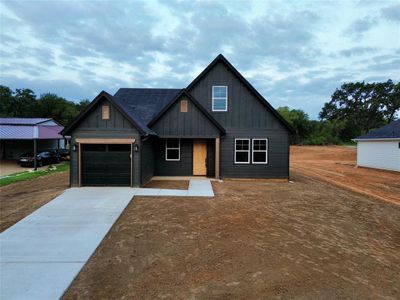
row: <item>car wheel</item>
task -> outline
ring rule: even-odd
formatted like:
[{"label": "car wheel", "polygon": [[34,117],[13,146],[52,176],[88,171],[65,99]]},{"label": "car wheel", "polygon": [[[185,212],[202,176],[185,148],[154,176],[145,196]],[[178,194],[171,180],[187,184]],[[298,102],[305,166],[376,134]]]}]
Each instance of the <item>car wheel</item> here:
[{"label": "car wheel", "polygon": [[42,167],[43,166],[43,162],[41,160],[37,162],[37,165],[38,167]]}]

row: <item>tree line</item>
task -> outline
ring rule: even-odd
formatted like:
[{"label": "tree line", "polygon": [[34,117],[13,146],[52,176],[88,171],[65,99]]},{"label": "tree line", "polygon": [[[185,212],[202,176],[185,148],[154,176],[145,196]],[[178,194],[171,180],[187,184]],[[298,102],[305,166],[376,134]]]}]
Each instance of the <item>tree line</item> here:
[{"label": "tree line", "polygon": [[290,109],[287,107],[281,107],[277,109],[281,114],[292,126],[295,132],[292,138],[292,143],[297,144],[323,145],[348,143],[354,138],[371,130],[387,124],[396,119],[400,109],[400,82],[395,83],[390,79],[385,82],[367,83],[363,82],[345,83],[332,94],[330,101],[325,103],[319,115],[319,120],[310,120],[308,115],[304,111],[297,109]]},{"label": "tree line", "polygon": [[[278,108],[279,113],[290,123],[295,132],[291,138],[293,144],[302,144],[319,145],[348,143],[353,138],[367,132],[371,129],[380,127],[394,120],[400,110],[400,82],[394,83],[391,79],[385,82],[368,83],[363,82],[345,83],[332,94],[330,101],[325,103],[319,115],[319,120],[310,120],[309,116],[302,110],[285,107]],[[17,89],[13,91],[8,87],[0,85],[0,117],[35,117],[52,118],[63,126],[68,124],[91,102],[86,99],[77,103],[70,101],[51,93],[42,94],[38,98],[31,89]]]},{"label": "tree line", "polygon": [[20,117],[43,118],[51,118],[62,125],[65,126],[71,122],[85,107],[89,105],[90,101],[86,99],[77,103],[58,96],[52,93],[47,93],[43,94],[38,97],[31,89],[15,89],[15,91],[6,86],[0,85],[0,117]]}]

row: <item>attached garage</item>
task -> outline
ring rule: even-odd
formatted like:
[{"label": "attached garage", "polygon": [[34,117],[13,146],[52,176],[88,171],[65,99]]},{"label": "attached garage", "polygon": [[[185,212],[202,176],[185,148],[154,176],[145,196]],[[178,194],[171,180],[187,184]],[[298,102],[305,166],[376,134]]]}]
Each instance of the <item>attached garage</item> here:
[{"label": "attached garage", "polygon": [[76,141],[79,160],[78,166],[79,174],[79,186],[132,186],[133,170],[133,144],[136,139],[86,139],[78,138]]},{"label": "attached garage", "polygon": [[83,144],[81,148],[81,186],[131,186],[131,145],[125,144]]}]

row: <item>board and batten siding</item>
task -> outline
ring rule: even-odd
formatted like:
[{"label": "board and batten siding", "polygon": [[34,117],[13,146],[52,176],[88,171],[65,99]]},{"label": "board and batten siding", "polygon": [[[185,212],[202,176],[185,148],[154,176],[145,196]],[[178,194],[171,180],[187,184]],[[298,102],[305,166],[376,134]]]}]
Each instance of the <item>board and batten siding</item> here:
[{"label": "board and batten siding", "polygon": [[155,163],[154,176],[191,176],[193,167],[193,141],[190,139],[180,139],[180,161],[166,161],[165,156],[165,139],[157,139],[155,143]]},{"label": "board and batten siding", "polygon": [[142,146],[140,151],[141,153],[141,185],[145,185],[154,175],[154,159],[155,161],[154,144],[155,142],[153,138],[148,138],[144,140],[142,140]]},{"label": "board and batten siding", "polygon": [[[227,130],[227,134],[221,141],[221,162],[220,160],[221,177],[236,178],[234,177],[253,178],[288,178],[289,168],[289,136],[287,132],[283,131],[259,129],[254,129],[250,131],[241,129],[237,129],[235,130]],[[252,138],[268,139],[267,164],[255,164],[251,163],[252,159],[252,151],[250,151],[250,163],[246,164],[234,164],[235,146],[235,138],[239,138],[250,139],[250,146]]]},{"label": "board and batten siding", "polygon": [[[177,100],[162,116],[151,128],[156,132],[157,132],[158,136],[163,138],[168,137],[202,138],[214,138],[219,136],[219,130],[191,101],[184,97]],[[187,112],[181,112],[180,105],[180,101],[183,99],[188,101]]]},{"label": "board and batten siding", "polygon": [[[75,144],[76,138],[98,138],[102,139],[113,138],[133,138],[141,149],[141,141],[139,132],[112,104],[105,100],[98,103],[82,120],[73,131],[71,137],[71,145]],[[70,172],[70,182],[71,186],[76,186],[79,184],[78,179],[78,151],[71,151]],[[134,186],[139,186],[141,182],[140,169],[141,166],[140,161],[140,152],[133,152],[133,168],[132,181]],[[102,105],[106,104],[110,106],[110,120],[102,120]]]},{"label": "board and batten siding", "polygon": [[388,170],[396,171],[400,171],[400,140],[395,141],[357,141],[357,164],[358,166],[374,168]]},{"label": "board and batten siding", "polygon": [[[289,178],[289,132],[275,115],[264,106],[256,96],[237,77],[224,63],[219,62],[198,82],[189,91],[225,129],[226,135],[221,138],[221,148],[220,169],[221,177],[275,178]],[[268,138],[268,164],[234,164],[234,138]],[[228,86],[228,112],[212,112],[212,86]]]}]

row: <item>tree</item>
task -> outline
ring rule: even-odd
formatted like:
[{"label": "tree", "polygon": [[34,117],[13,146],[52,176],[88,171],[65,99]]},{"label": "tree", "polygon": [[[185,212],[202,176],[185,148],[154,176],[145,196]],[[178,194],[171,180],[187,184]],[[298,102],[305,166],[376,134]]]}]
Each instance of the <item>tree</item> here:
[{"label": "tree", "polygon": [[11,115],[13,110],[12,108],[14,100],[13,91],[8,87],[0,85],[0,116],[2,117],[6,117]]},{"label": "tree", "polygon": [[78,111],[82,111],[84,109],[89,105],[91,101],[87,99],[83,99],[85,100],[81,100],[77,105],[76,103],[76,106],[78,110]]},{"label": "tree", "polygon": [[395,118],[396,114],[400,107],[399,92],[399,84],[394,84],[390,79],[386,82],[382,83],[367,83],[363,82],[349,83],[345,83],[332,94],[330,102],[326,102],[319,116],[322,120],[337,121],[343,121],[347,128],[352,128],[355,136],[366,132],[373,128],[379,127],[391,121]]},{"label": "tree", "polygon": [[79,112],[78,108],[74,103],[56,95],[57,94],[46,93],[48,94],[42,94],[40,98],[37,102],[36,109],[37,110],[36,115],[42,117],[48,118],[52,118],[60,124],[65,125],[69,123]]},{"label": "tree", "polygon": [[400,82],[394,84],[392,80],[389,79],[387,82],[380,83],[376,83],[376,94],[378,99],[381,104],[381,109],[383,113],[384,117],[388,123],[394,120],[396,116],[396,114],[400,109]]},{"label": "tree", "polygon": [[34,110],[35,109],[36,97],[35,93],[32,90],[28,89],[16,89],[13,99],[13,103],[11,111],[11,116],[16,117],[31,117],[33,109]]},{"label": "tree", "polygon": [[286,105],[285,107],[281,107],[276,110],[288,121],[288,122],[293,128],[295,132],[294,136],[292,138],[292,142],[296,144],[301,144],[304,140],[311,132],[311,128],[309,118],[307,114],[303,111],[299,109],[294,109],[290,110]]},{"label": "tree", "polygon": [[52,118],[62,125],[67,125],[74,119],[76,115],[90,104],[90,101],[86,99],[76,103],[70,101],[51,93],[42,94],[38,100],[33,90],[27,89],[18,89],[14,92],[8,87],[0,85],[0,117],[33,117]]}]

